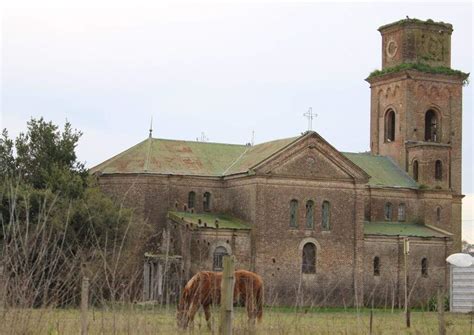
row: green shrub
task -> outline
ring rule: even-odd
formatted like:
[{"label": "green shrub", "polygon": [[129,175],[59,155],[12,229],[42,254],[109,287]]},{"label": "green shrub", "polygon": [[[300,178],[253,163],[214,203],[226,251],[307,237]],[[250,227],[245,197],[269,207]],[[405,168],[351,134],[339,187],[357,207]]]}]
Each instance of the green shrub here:
[{"label": "green shrub", "polygon": [[[437,311],[438,309],[438,307],[437,296],[432,296],[428,301],[428,311]],[[444,299],[444,311],[448,311],[450,305],[449,296],[445,296]]]}]

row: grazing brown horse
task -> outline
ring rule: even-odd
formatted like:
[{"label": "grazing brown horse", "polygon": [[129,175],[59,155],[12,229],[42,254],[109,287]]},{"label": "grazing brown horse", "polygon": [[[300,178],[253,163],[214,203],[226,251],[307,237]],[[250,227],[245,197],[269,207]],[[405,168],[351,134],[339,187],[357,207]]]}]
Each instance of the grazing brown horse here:
[{"label": "grazing brown horse", "polygon": [[[185,328],[194,321],[194,316],[202,305],[208,326],[210,329],[210,306],[213,304],[219,304],[221,296],[221,288],[222,272],[200,271],[190,279],[184,288],[179,302],[177,316],[178,326]],[[249,319],[252,323],[256,319],[261,322],[263,311],[263,281],[261,277],[255,273],[244,270],[237,270],[235,273],[234,302],[243,301],[246,307]]]}]

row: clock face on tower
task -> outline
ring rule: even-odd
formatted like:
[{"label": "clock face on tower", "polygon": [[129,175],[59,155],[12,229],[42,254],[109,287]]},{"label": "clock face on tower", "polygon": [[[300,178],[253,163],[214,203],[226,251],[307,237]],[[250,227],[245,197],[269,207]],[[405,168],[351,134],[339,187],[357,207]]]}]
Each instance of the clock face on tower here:
[{"label": "clock face on tower", "polygon": [[386,48],[386,54],[388,58],[393,58],[396,54],[398,50],[398,46],[396,42],[393,40],[391,40],[387,43]]}]

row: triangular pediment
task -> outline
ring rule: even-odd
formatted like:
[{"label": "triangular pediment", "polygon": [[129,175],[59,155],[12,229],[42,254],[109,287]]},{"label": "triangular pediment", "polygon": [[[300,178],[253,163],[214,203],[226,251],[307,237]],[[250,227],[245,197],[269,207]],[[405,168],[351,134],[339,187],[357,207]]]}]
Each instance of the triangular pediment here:
[{"label": "triangular pediment", "polygon": [[258,174],[282,176],[308,179],[349,180],[358,180],[362,182],[367,181],[369,177],[365,172],[333,147],[319,135],[314,132],[308,132],[298,140],[294,142],[289,146],[254,167],[254,171]]}]

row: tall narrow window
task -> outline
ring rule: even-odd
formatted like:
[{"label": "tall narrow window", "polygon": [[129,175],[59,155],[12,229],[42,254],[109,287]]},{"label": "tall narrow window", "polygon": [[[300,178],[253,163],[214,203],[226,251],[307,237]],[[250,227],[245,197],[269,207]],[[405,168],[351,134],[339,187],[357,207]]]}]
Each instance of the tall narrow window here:
[{"label": "tall narrow window", "polygon": [[302,273],[311,274],[316,272],[316,248],[315,244],[311,243],[306,243],[303,248],[302,263]]},{"label": "tall narrow window", "polygon": [[376,276],[380,276],[380,258],[377,256],[375,256],[373,262],[373,275]]},{"label": "tall narrow window", "polygon": [[297,217],[298,205],[298,201],[294,199],[290,201],[290,227],[297,227]]},{"label": "tall narrow window", "polygon": [[413,177],[415,181],[418,181],[419,169],[418,165],[418,161],[416,159],[413,163]]},{"label": "tall narrow window", "polygon": [[439,207],[437,207],[436,211],[436,215],[437,223],[440,223],[441,219],[441,208]]},{"label": "tall narrow window", "polygon": [[421,261],[421,273],[422,277],[428,277],[428,263],[427,258],[423,258]]},{"label": "tall narrow window", "polygon": [[188,208],[191,209],[195,207],[195,199],[196,195],[194,191],[190,191],[192,192],[189,192],[188,197]]},{"label": "tall narrow window", "polygon": [[395,112],[392,110],[388,110],[385,116],[385,141],[388,142],[393,142],[395,139]]},{"label": "tall narrow window", "polygon": [[436,113],[434,110],[428,110],[425,115],[425,141],[429,141],[436,142],[438,141],[439,134],[438,133],[438,121]]},{"label": "tall narrow window", "polygon": [[384,211],[384,216],[385,220],[390,221],[392,221],[392,204],[389,202],[385,204]]},{"label": "tall narrow window", "polygon": [[325,230],[329,230],[331,229],[330,224],[330,204],[328,201],[324,201],[322,205],[322,229]]},{"label": "tall narrow window", "polygon": [[226,255],[228,255],[226,248],[222,246],[218,246],[215,250],[213,256],[213,270],[216,271],[222,271],[223,269],[223,257]]},{"label": "tall narrow window", "polygon": [[438,159],[435,163],[435,179],[438,180],[442,180],[442,162],[439,160]]},{"label": "tall narrow window", "polygon": [[205,192],[203,196],[203,210],[206,211],[210,211],[211,205],[211,193],[207,192]]},{"label": "tall narrow window", "polygon": [[398,221],[405,221],[406,219],[406,205],[404,203],[400,203],[398,209]]},{"label": "tall narrow window", "polygon": [[312,200],[308,200],[306,204],[306,228],[312,229],[313,227],[314,229],[314,203]]}]

